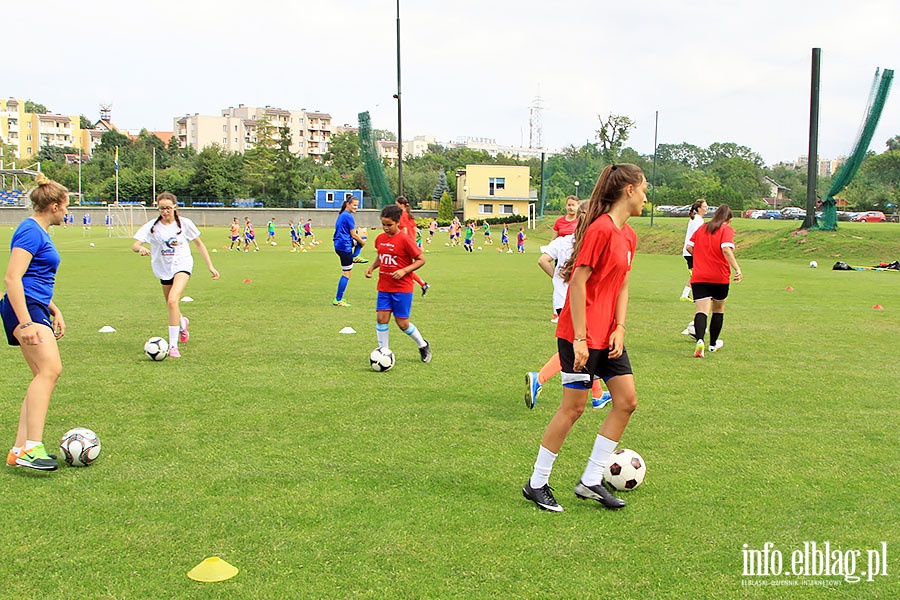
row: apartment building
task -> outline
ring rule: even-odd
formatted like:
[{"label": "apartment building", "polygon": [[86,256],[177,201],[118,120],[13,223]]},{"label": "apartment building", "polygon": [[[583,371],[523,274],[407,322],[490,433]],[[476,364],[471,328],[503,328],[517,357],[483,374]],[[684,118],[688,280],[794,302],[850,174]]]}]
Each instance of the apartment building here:
[{"label": "apartment building", "polygon": [[180,147],[192,146],[198,152],[209,145],[216,144],[228,151],[242,153],[254,147],[258,140],[258,123],[265,118],[273,129],[272,136],[278,141],[285,126],[289,129],[291,138],[290,149],[294,154],[304,157],[310,156],[319,161],[327,151],[333,132],[330,114],[300,110],[287,110],[270,106],[260,107],[250,107],[240,104],[222,110],[220,116],[208,116],[197,113],[174,119],[174,133],[178,138]]},{"label": "apartment building", "polygon": [[26,160],[36,156],[43,146],[80,148],[88,152],[92,149],[90,130],[82,129],[80,117],[75,115],[39,114],[25,112],[25,102],[12,98],[5,100],[0,99],[0,144],[15,146],[15,159]]}]

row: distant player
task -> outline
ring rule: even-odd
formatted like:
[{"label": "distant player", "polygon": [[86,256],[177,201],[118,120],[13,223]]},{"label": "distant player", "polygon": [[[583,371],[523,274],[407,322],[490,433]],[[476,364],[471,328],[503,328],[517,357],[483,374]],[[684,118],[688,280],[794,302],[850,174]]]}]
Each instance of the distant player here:
[{"label": "distant player", "polygon": [[504,224],[501,233],[501,240],[502,248],[500,249],[505,249],[507,253],[512,253],[509,243],[509,228],[508,224]]},{"label": "distant player", "polygon": [[308,218],[306,222],[303,225],[303,240],[300,245],[302,245],[307,242],[307,238],[309,238],[308,242],[311,248],[315,243],[315,236],[313,232],[311,223],[311,219]]},{"label": "distant player", "polygon": [[485,220],[483,224],[484,244],[487,245],[493,245],[493,242],[491,232],[491,227],[489,223]]},{"label": "distant player", "polygon": [[436,219],[432,219],[429,225],[429,234],[427,239],[427,243],[432,243],[433,237],[437,231],[438,227],[438,223]]},{"label": "distant player", "polygon": [[472,222],[467,223],[464,244],[464,249],[470,253],[474,251],[473,245],[473,241],[475,229],[475,224]]},{"label": "distant player", "polygon": [[269,244],[275,241],[275,218],[271,218],[267,225],[267,236],[266,245],[271,245]]},{"label": "distant player", "polygon": [[430,346],[410,319],[414,285],[410,274],[426,263],[423,254],[408,235],[401,233],[400,224],[402,209],[396,205],[388,205],[382,209],[381,218],[384,233],[378,235],[375,241],[377,257],[365,274],[367,278],[371,278],[374,269],[379,269],[378,290],[376,309],[376,332],[378,347],[389,348],[389,324],[392,313],[398,327],[417,344],[422,362],[429,363],[432,357]]},{"label": "distant player", "polygon": [[249,217],[245,217],[244,234],[244,252],[248,252],[251,242],[255,247],[255,252],[258,252],[260,249],[257,242],[256,242],[254,230],[252,223]]},{"label": "distant player", "polygon": [[[151,256],[151,266],[154,274],[160,281],[166,302],[168,314],[169,357],[180,358],[179,342],[187,342],[189,338],[188,319],[182,315],[180,308],[181,298],[192,273],[194,264],[189,244],[193,241],[207,265],[214,281],[219,278],[219,273],[214,267],[209,254],[200,237],[200,232],[192,220],[178,216],[176,198],[172,193],[164,192],[157,196],[158,217],[144,224],[135,235],[132,250],[142,256]],[[149,250],[144,244],[149,243]]]},{"label": "distant player", "polygon": [[292,247],[291,252],[297,252],[298,249],[302,247],[300,241],[298,232],[292,220],[289,220],[289,226],[291,239],[292,243]]},{"label": "distant player", "polygon": [[525,253],[525,247],[524,243],[528,236],[525,234],[524,227],[521,227],[517,235],[517,252],[521,253]]},{"label": "distant player", "polygon": [[240,252],[241,247],[240,234],[241,228],[237,217],[233,217],[233,220],[230,229],[230,234],[231,244],[228,251],[232,251],[236,243]]}]

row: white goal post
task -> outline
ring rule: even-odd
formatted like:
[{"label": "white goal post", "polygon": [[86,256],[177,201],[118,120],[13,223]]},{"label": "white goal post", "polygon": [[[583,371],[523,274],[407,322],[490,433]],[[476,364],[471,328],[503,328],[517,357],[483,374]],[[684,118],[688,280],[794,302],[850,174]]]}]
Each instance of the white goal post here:
[{"label": "white goal post", "polygon": [[106,225],[108,232],[108,237],[125,238],[131,238],[134,234],[148,219],[146,206],[142,204],[129,204],[113,203],[107,205]]}]

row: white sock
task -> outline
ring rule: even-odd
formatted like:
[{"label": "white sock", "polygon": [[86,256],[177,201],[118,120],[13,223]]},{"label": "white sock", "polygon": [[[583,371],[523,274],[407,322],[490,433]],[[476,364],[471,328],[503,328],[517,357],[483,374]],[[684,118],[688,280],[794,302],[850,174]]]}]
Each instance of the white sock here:
[{"label": "white sock", "polygon": [[584,485],[589,486],[601,484],[604,470],[608,463],[610,456],[615,449],[618,443],[603,436],[598,434],[581,480]]},{"label": "white sock", "polygon": [[26,440],[26,442],[24,448],[27,451],[32,449],[36,446],[42,443],[41,441]]},{"label": "white sock", "polygon": [[168,330],[169,344],[170,347],[177,347],[179,338],[180,326],[176,325],[177,326],[168,326]]},{"label": "white sock", "polygon": [[12,451],[14,455],[18,456],[22,448],[18,446],[13,446],[11,450]]},{"label": "white sock", "polygon": [[531,489],[539,489],[548,483],[554,462],[558,455],[553,453],[541,446],[534,466],[534,470],[530,480]]},{"label": "white sock", "polygon": [[389,348],[389,325],[377,323],[376,326],[376,331],[378,346],[381,348]]},{"label": "white sock", "polygon": [[691,291],[691,287],[689,286],[685,286],[682,293],[682,297],[685,298],[689,297]]},{"label": "white sock", "polygon": [[404,332],[413,339],[417,344],[419,348],[425,347],[426,343],[424,339],[414,324],[410,323],[408,328],[402,332]]}]

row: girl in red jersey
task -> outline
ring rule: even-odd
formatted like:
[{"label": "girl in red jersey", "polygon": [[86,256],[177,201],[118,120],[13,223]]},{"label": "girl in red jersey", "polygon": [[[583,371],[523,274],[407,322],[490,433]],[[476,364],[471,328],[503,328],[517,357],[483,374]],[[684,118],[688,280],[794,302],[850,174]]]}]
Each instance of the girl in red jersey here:
[{"label": "girl in red jersey", "polygon": [[[417,234],[417,226],[414,219],[411,214],[410,204],[407,198],[403,196],[398,196],[395,201],[402,211],[399,224],[400,231],[411,238],[415,243]],[[412,273],[411,276],[413,281],[421,287],[421,291],[423,298],[426,294],[431,286],[426,282],[416,273]]]},{"label": "girl in red jersey", "polygon": [[375,241],[377,257],[373,264],[366,270],[365,276],[370,279],[375,268],[380,269],[376,310],[376,331],[379,348],[389,348],[389,324],[392,313],[399,328],[417,343],[422,362],[430,362],[432,355],[430,346],[415,326],[409,321],[414,286],[411,273],[426,263],[421,250],[417,246],[414,240],[400,230],[401,217],[403,210],[397,205],[390,205],[383,208],[381,215],[382,225],[385,233],[380,234]]},{"label": "girl in red jersey", "polygon": [[584,472],[575,489],[576,497],[598,501],[608,509],[623,508],[626,503],[612,494],[603,484],[603,472],[637,404],[633,372],[624,344],[630,270],[636,246],[636,233],[626,224],[629,217],[640,215],[646,199],[647,182],[640,168],[632,164],[613,164],[603,170],[592,192],[585,218],[578,221],[573,253],[561,273],[569,283],[569,291],[557,327],[558,348],[562,367],[563,395],[561,405],[545,430],[532,476],[522,490],[524,496],[545,510],[560,512],[564,509],[556,501],[548,482],[554,462],[571,428],[586,409],[593,378],[603,378],[613,398],[612,407],[602,423]]},{"label": "girl in red jersey", "polygon": [[731,273],[733,269],[735,282],[742,282],[742,273],[734,255],[734,231],[730,224],[732,213],[728,205],[722,203],[716,211],[710,222],[698,228],[686,245],[686,249],[693,257],[694,265],[691,276],[691,283],[696,309],[694,320],[695,336],[697,340],[694,357],[703,358],[705,349],[704,338],[709,317],[710,343],[709,348],[712,353],[722,348],[723,341],[718,339],[723,323],[725,302],[728,295]]},{"label": "girl in red jersey", "polygon": [[555,238],[574,234],[577,224],[577,218],[576,214],[580,201],[576,196],[572,195],[567,197],[565,206],[566,210],[566,214],[557,219],[552,227],[553,231],[551,241]]}]

